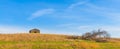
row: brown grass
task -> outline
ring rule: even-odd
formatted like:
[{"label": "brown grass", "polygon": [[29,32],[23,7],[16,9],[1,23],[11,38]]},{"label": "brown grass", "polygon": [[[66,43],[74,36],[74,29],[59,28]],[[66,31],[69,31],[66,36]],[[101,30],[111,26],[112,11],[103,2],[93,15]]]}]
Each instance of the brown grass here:
[{"label": "brown grass", "polygon": [[0,34],[0,42],[1,40],[4,41],[63,41],[67,40],[67,36],[63,35],[59,35],[47,34],[36,34],[32,33],[34,34]]},{"label": "brown grass", "polygon": [[100,43],[92,41],[88,41],[79,39],[72,39],[68,38],[73,36],[63,35],[48,34],[37,34],[34,33],[30,34],[0,34],[0,49],[104,49],[117,48],[115,49],[120,48],[120,42],[119,41],[117,42],[113,42],[111,39],[110,42],[106,43]]}]

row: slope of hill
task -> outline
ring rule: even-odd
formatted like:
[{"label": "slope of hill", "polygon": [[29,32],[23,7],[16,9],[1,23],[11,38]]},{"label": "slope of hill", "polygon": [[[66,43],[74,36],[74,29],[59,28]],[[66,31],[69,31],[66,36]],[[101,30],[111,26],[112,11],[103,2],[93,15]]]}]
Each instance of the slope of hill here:
[{"label": "slope of hill", "polygon": [[120,41],[116,41],[115,39],[110,41],[111,42],[101,43],[93,41],[89,41],[78,39],[69,39],[70,36],[65,35],[61,35],[47,34],[0,34],[0,49],[119,49],[120,47]]}]

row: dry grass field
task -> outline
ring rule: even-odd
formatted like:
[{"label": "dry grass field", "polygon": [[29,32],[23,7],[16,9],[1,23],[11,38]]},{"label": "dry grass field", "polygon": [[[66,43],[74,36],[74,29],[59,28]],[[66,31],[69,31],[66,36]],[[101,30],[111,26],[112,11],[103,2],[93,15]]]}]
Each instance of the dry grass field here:
[{"label": "dry grass field", "polygon": [[70,39],[67,37],[71,37],[66,35],[61,35],[47,34],[0,34],[0,49],[120,49],[120,43],[119,39],[113,39],[108,42],[103,43],[101,42],[90,41],[78,39]]}]

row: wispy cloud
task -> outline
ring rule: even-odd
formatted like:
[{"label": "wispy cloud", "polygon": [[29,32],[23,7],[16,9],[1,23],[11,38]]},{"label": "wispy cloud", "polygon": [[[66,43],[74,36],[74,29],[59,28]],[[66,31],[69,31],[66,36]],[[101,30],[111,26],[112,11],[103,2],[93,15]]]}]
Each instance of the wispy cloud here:
[{"label": "wispy cloud", "polygon": [[20,27],[16,26],[4,25],[0,25],[0,33],[2,34],[6,34],[19,33],[27,33],[27,29],[26,31],[27,27],[26,29],[23,27],[22,27],[18,26]]},{"label": "wispy cloud", "polygon": [[[86,6],[88,8],[83,8],[77,11],[78,12],[81,10],[85,12],[89,13],[100,16],[106,18],[110,19],[114,21],[120,21],[119,17],[120,19],[120,11],[118,11],[119,9],[112,8],[104,7],[97,5],[93,3],[89,2],[91,0],[84,0],[86,1],[82,1],[75,3],[71,4],[68,8],[69,9],[73,9],[79,7],[81,7],[81,5]],[[111,0],[109,1],[119,2],[119,0]],[[106,0],[108,1],[110,0]],[[84,14],[83,16],[85,16]],[[103,0],[103,1],[104,1],[105,0]]]},{"label": "wispy cloud", "polygon": [[[85,11],[90,13],[95,14],[99,16],[105,17],[114,21],[120,21],[119,17],[120,19],[120,11],[117,10],[119,9],[109,8],[96,6],[92,4],[88,4],[85,6],[91,7],[88,9],[82,9]],[[90,9],[92,10],[89,10]]]},{"label": "wispy cloud", "polygon": [[71,4],[68,8],[68,9],[72,9],[78,6],[85,4],[89,2],[89,0],[83,0],[85,1],[81,1],[76,3]]},{"label": "wispy cloud", "polygon": [[32,14],[28,19],[30,20],[40,17],[44,15],[51,14],[56,10],[52,9],[42,9],[44,10],[39,10],[33,13]]}]

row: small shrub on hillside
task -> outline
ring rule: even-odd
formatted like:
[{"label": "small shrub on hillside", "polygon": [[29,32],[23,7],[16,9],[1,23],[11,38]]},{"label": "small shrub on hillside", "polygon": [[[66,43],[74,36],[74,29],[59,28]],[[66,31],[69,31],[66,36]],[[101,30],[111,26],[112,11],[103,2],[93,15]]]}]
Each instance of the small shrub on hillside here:
[{"label": "small shrub on hillside", "polygon": [[100,30],[96,30],[98,31],[94,31],[86,33],[82,35],[82,39],[87,40],[94,40],[98,42],[107,42],[108,39],[110,39],[110,36],[107,31],[101,30],[103,31]]},{"label": "small shrub on hillside", "polygon": [[68,39],[80,39],[82,37],[74,35],[73,36],[69,36]]}]

